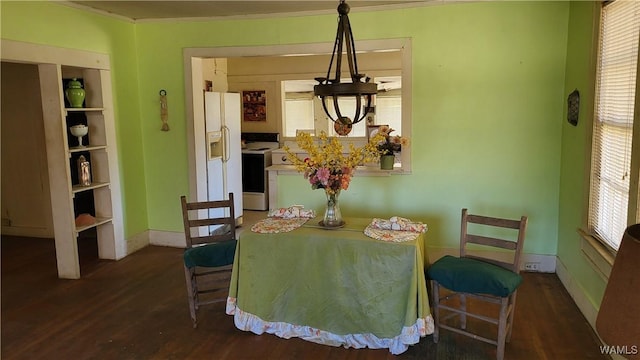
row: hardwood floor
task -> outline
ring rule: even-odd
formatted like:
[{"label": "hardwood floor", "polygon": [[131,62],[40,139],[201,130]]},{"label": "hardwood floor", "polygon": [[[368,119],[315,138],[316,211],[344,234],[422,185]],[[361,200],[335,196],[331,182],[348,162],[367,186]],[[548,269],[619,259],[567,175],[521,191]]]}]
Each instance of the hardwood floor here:
[{"label": "hardwood floor", "polygon": [[[199,327],[193,330],[189,315],[182,266],[182,249],[149,246],[117,262],[98,260],[94,239],[81,239],[81,270],[83,277],[78,280],[57,279],[53,240],[9,237],[2,236],[1,311],[1,358],[6,359],[372,359],[491,359],[495,357],[495,349],[487,344],[444,331],[438,344],[434,344],[429,335],[400,356],[393,356],[387,350],[347,349],[320,345],[297,339],[283,339],[267,334],[260,336],[237,330],[234,326],[232,317],[225,314],[223,304],[204,307],[199,311]],[[600,354],[598,339],[554,274],[524,273],[525,280],[519,291],[513,337],[506,347],[506,359],[603,359],[607,357]]]}]

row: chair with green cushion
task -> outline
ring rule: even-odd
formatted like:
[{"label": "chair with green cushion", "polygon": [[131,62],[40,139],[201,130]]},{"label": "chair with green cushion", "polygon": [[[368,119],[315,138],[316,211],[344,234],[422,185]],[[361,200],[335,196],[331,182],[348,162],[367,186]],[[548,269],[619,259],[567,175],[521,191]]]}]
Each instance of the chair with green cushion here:
[{"label": "chair with green cushion", "polygon": [[[434,342],[438,343],[439,329],[445,329],[489,343],[497,346],[497,359],[502,360],[504,357],[505,343],[509,341],[511,335],[517,290],[522,280],[520,274],[520,261],[525,235],[527,217],[523,216],[518,220],[514,220],[468,214],[467,209],[462,209],[460,248],[460,257],[444,256],[429,267],[428,275],[432,282],[433,312],[435,323]],[[497,325],[497,340],[481,336],[466,329],[468,316]],[[467,297],[484,301],[499,305],[499,310],[495,317],[472,312],[466,301]],[[441,316],[441,311],[447,315]]]},{"label": "chair with green cushion", "polygon": [[185,196],[181,197],[182,210],[186,243],[186,249],[183,256],[187,290],[191,317],[195,328],[197,324],[196,313],[200,306],[226,301],[234,256],[237,243],[233,193],[229,193],[228,200],[224,200],[201,202],[187,202]]}]

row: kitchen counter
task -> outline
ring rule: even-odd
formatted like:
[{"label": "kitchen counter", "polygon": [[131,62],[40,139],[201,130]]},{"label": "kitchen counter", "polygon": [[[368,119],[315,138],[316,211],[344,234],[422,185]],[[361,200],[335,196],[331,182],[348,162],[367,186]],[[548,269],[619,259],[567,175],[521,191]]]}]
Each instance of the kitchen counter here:
[{"label": "kitchen counter", "polygon": [[[283,175],[300,174],[287,158],[287,153],[281,148],[272,151],[272,165],[265,169],[268,173],[269,191],[269,209],[277,208],[278,181],[277,177],[282,174]],[[355,172],[355,176],[386,176],[402,174],[410,174],[410,172],[402,168],[400,163],[397,163],[393,170],[380,170],[379,163],[369,165],[356,167]],[[292,149],[292,152],[296,154],[300,159],[304,159],[307,153],[301,149]]]}]

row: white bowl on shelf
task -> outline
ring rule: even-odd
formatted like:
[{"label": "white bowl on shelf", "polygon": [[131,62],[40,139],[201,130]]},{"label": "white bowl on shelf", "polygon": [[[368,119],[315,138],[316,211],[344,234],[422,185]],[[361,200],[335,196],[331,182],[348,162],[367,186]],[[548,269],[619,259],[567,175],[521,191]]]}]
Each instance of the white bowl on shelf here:
[{"label": "white bowl on shelf", "polygon": [[88,127],[85,125],[81,124],[79,125],[75,125],[70,127],[70,131],[72,135],[78,137],[79,147],[85,147],[82,143],[82,137],[88,134]]}]

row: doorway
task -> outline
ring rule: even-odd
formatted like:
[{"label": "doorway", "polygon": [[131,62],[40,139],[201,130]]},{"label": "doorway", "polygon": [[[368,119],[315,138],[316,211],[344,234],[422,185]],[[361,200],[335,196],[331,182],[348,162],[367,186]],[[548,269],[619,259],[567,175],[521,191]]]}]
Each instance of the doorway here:
[{"label": "doorway", "polygon": [[[80,192],[70,186],[69,151],[65,142],[68,137],[64,132],[66,128],[64,122],[67,112],[62,102],[64,77],[81,70],[84,78],[102,86],[102,94],[111,93],[108,55],[8,40],[3,40],[1,54],[3,76],[14,73],[4,68],[8,66],[25,66],[31,74],[30,87],[37,89],[28,96],[23,95],[24,80],[20,77],[2,93],[3,123],[17,125],[17,133],[11,140],[27,147],[16,150],[3,150],[2,155],[11,155],[3,159],[2,174],[10,173],[17,174],[14,168],[30,161],[38,163],[37,171],[31,176],[17,176],[14,184],[10,186],[3,182],[5,193],[25,187],[25,179],[39,181],[41,201],[49,201],[48,206],[42,206],[37,209],[48,209],[51,225],[45,233],[35,237],[53,237],[55,241],[55,254],[59,278],[80,279],[80,267],[78,234],[91,228],[77,228],[74,219],[75,193]],[[118,259],[126,256],[126,243],[123,232],[119,174],[117,166],[117,147],[106,153],[111,165],[107,173],[112,179],[99,189],[110,189],[109,202],[105,201],[110,207],[103,212],[109,217],[104,218],[104,222],[96,223],[93,227],[109,224],[96,229],[99,233],[107,236],[98,236],[98,247],[100,259]],[[101,98],[109,104],[99,102],[97,108],[87,110],[102,113],[96,116],[104,129],[102,133],[108,140],[105,144],[115,144],[114,120],[111,113],[103,111],[102,106],[111,109],[110,96]],[[18,201],[2,201],[14,205],[25,214],[24,218],[31,222],[42,218],[33,212],[36,206],[29,206],[22,196],[17,196]],[[38,140],[24,127],[25,117],[29,111],[38,111],[34,117],[42,130],[43,136]],[[14,225],[18,210],[6,209],[3,224]],[[39,147],[37,162],[23,151]],[[9,115],[5,115],[5,105],[9,103],[21,104],[13,109]],[[6,98],[5,94],[15,94],[15,99]],[[99,151],[107,145],[94,147]],[[11,117],[17,120],[7,121]],[[3,225],[3,236],[6,229]],[[92,191],[98,187],[87,189]]]},{"label": "doorway", "polygon": [[[0,64],[1,80],[1,174],[2,250],[17,249],[28,252],[31,247],[49,249],[52,266],[46,270],[56,273],[55,258],[56,260],[53,214],[51,202],[46,143],[45,138],[38,66],[34,64],[6,62]],[[96,231],[84,233],[78,237],[79,259],[84,270],[96,263],[98,259]],[[50,246],[41,247],[43,242],[49,242]]]},{"label": "doorway", "polygon": [[2,195],[1,199],[2,215],[2,235],[47,238],[53,239],[54,235],[47,165],[47,159],[41,102],[39,74],[37,65],[32,64],[1,62],[1,115],[2,119],[1,138],[1,152],[2,162],[1,167]]},{"label": "doorway", "polygon": [[[185,85],[185,102],[186,112],[189,188],[190,200],[194,201],[203,197],[206,190],[199,186],[205,177],[201,165],[205,158],[204,147],[200,146],[197,139],[204,139],[204,127],[199,125],[203,123],[198,117],[198,112],[193,110],[200,107],[198,100],[202,87],[202,59],[225,59],[241,57],[312,55],[331,54],[334,43],[313,43],[309,44],[277,45],[236,47],[186,48],[183,52],[183,57]],[[400,38],[396,39],[372,40],[358,41],[357,46],[360,51],[369,52],[382,52],[392,50],[402,50],[402,70],[401,79],[403,87],[402,98],[402,131],[403,135],[410,137],[411,127],[412,88],[411,51],[411,41],[407,38]],[[405,171],[411,172],[411,152],[402,152],[402,161]],[[318,70],[321,74],[325,69]]]}]

